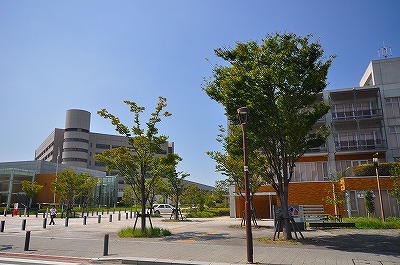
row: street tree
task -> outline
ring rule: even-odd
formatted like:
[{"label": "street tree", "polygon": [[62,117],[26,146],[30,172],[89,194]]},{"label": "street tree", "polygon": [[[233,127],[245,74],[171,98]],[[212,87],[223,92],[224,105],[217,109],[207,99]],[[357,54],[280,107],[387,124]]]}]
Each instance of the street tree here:
[{"label": "street tree", "polygon": [[400,163],[399,165],[395,165],[390,171],[391,178],[393,179],[393,187],[391,191],[391,195],[396,198],[400,207]]},{"label": "street tree", "polygon": [[[323,145],[329,133],[325,127],[316,128],[315,123],[329,111],[329,105],[318,99],[319,94],[325,89],[328,70],[334,56],[325,59],[323,48],[318,40],[312,42],[312,34],[302,37],[292,33],[276,33],[268,36],[259,43],[255,41],[237,42],[234,48],[224,47],[215,50],[215,54],[228,63],[224,65],[214,65],[212,78],[204,82],[203,89],[210,98],[223,105],[228,119],[234,125],[239,126],[240,122],[237,116],[237,109],[241,107],[247,107],[250,113],[247,124],[248,148],[259,161],[260,169],[249,168],[249,175],[252,170],[257,170],[261,175],[276,191],[281,207],[283,226],[283,239],[292,239],[290,220],[288,210],[289,183],[293,175],[295,163],[308,149]],[[237,129],[231,133],[238,133]]]},{"label": "street tree", "polygon": [[223,206],[221,207],[229,207],[229,203],[228,199],[229,193],[229,183],[227,179],[223,180],[219,180],[215,181],[213,197],[214,197],[215,202],[221,205]]},{"label": "street tree", "polygon": [[88,196],[89,193],[93,193],[93,191],[96,186],[98,179],[92,176],[85,172],[78,174],[72,169],[67,169],[57,175],[57,179],[54,182],[55,191],[61,200],[65,201],[66,205],[66,214],[68,217],[71,213],[74,205],[76,201],[82,196]]},{"label": "street tree", "polygon": [[27,200],[28,200],[27,204],[28,210],[28,212],[30,208],[32,203],[32,200],[37,193],[44,187],[35,181],[32,182],[27,180],[23,180],[22,183],[22,191],[26,193]]},{"label": "street tree", "polygon": [[168,154],[167,156],[162,158],[162,165],[163,163],[162,171],[163,177],[166,178],[166,193],[171,197],[174,202],[175,211],[174,212],[174,217],[177,221],[179,218],[179,211],[178,213],[180,198],[184,191],[187,186],[184,181],[187,176],[191,175],[186,173],[176,171],[177,164],[183,159],[176,154]]},{"label": "street tree", "polygon": [[374,214],[375,210],[374,199],[374,195],[372,191],[373,190],[367,190],[365,193],[365,205],[368,213],[368,217],[369,217]]},{"label": "street tree", "polygon": [[157,126],[161,121],[163,116],[168,118],[171,114],[163,109],[167,106],[166,98],[159,97],[157,106],[146,123],[146,128],[142,128],[140,120],[140,115],[145,109],[145,107],[138,106],[137,103],[127,100],[123,102],[129,107],[134,116],[132,129],[122,123],[119,118],[110,113],[105,108],[97,112],[103,118],[109,119],[117,132],[128,139],[128,147],[120,147],[109,150],[105,150],[100,154],[94,156],[99,161],[106,164],[107,170],[117,170],[119,176],[123,176],[125,183],[130,185],[135,195],[141,205],[141,229],[143,233],[146,231],[146,203],[151,193],[151,188],[159,176],[160,157],[156,155],[162,152],[161,144],[166,143],[168,137],[164,135],[160,135]]},{"label": "street tree", "polygon": [[[229,133],[221,126],[219,126],[220,133],[218,136],[217,141],[221,143],[223,148],[223,152],[219,151],[210,151],[206,153],[216,162],[216,171],[219,172],[227,177],[226,181],[228,185],[232,185],[236,187],[238,193],[241,198],[245,199],[245,188],[243,168],[244,167],[242,145],[242,139],[241,128],[232,124],[230,124],[228,129]],[[249,181],[250,197],[249,199],[252,211],[255,217],[255,214],[253,208],[253,201],[254,195],[261,186],[267,182],[261,177],[261,172],[257,171],[263,167],[258,165],[259,161],[257,151],[252,150],[248,155],[249,157],[248,162],[249,166],[252,170],[249,173]]]}]

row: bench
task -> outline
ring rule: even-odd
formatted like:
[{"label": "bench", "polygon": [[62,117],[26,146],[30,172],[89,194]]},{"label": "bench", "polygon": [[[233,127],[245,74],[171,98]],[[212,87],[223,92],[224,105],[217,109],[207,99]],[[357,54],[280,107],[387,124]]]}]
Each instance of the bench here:
[{"label": "bench", "polygon": [[318,228],[331,228],[348,227],[355,227],[355,223],[349,222],[309,222],[309,227]]}]

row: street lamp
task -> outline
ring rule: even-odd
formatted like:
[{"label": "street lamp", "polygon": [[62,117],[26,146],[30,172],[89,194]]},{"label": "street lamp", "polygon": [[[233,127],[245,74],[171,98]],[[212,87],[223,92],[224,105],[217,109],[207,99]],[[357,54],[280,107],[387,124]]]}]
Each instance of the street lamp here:
[{"label": "street lamp", "polygon": [[245,216],[246,234],[247,256],[247,263],[253,263],[253,247],[251,227],[251,216],[250,195],[248,169],[247,145],[247,135],[246,137],[248,115],[249,111],[247,107],[242,107],[236,110],[239,117],[241,124],[243,140],[244,167],[244,174],[245,196]]},{"label": "street lamp", "polygon": [[385,218],[383,204],[381,190],[379,177],[379,173],[378,169],[379,165],[378,153],[375,153],[373,159],[373,163],[375,167],[376,171],[377,182],[379,197],[380,202],[381,216],[383,223],[385,220]]}]

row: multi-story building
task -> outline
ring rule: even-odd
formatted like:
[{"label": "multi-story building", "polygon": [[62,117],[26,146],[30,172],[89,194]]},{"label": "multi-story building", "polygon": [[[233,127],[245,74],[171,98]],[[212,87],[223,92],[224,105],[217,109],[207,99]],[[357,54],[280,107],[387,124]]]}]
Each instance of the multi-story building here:
[{"label": "multi-story building", "polygon": [[[56,128],[35,151],[35,160],[43,160],[70,166],[92,169],[100,171],[106,171],[106,166],[95,159],[93,155],[98,154],[107,149],[111,149],[123,146],[128,148],[128,140],[125,136],[105,134],[90,132],[90,112],[83,110],[75,109],[71,109],[66,112],[65,130]],[[162,150],[159,155],[165,155],[169,153],[174,153],[174,142],[167,142],[161,146]],[[122,197],[122,193],[124,188],[124,182],[123,177],[119,177],[118,182],[118,198]],[[107,172],[110,175],[114,175],[118,172]]]},{"label": "multi-story building", "polygon": [[[326,188],[332,177],[342,174],[351,177],[351,167],[363,164],[372,164],[373,155],[377,153],[381,162],[387,162],[400,161],[400,58],[386,58],[371,61],[360,81],[360,87],[326,90],[320,95],[320,99],[330,104],[331,110],[321,119],[317,122],[316,126],[327,125],[331,128],[331,133],[325,145],[308,151],[302,158],[297,161],[292,182],[293,191],[289,196],[290,203],[300,205],[321,204],[325,206],[327,212],[334,214],[331,206],[326,204],[322,199],[327,196]],[[347,183],[352,183],[343,190],[346,199],[345,210],[346,215],[365,215],[364,191],[371,189],[377,194],[376,178],[347,178]],[[382,195],[385,208],[385,215],[399,215],[399,205],[395,198],[390,196],[391,182],[385,179]],[[271,187],[266,186],[261,189],[268,196],[260,196],[255,199],[255,205],[264,210],[258,210],[261,216],[270,216],[270,210],[266,210],[265,204],[272,205],[277,203],[276,197],[270,197],[273,192]],[[377,217],[380,214],[378,196],[376,196],[377,208]],[[239,207],[235,207],[236,212]]]}]

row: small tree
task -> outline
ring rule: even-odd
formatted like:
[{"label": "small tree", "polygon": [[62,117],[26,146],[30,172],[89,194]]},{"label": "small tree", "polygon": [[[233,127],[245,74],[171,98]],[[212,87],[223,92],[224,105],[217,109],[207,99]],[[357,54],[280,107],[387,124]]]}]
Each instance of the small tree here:
[{"label": "small tree", "polygon": [[397,201],[399,204],[400,206],[400,165],[396,165],[391,169],[390,173],[391,177],[393,180],[393,187],[391,191],[391,195],[397,199]]},{"label": "small tree", "polygon": [[31,182],[26,180],[25,179],[22,183],[22,191],[26,193],[28,204],[27,202],[28,212],[30,208],[32,203],[32,200],[37,193],[43,188],[43,186],[38,184],[36,181]]},{"label": "small tree", "polygon": [[365,205],[368,213],[368,217],[369,217],[374,214],[375,210],[374,199],[373,192],[371,190],[367,190],[365,193]]},{"label": "small tree", "polygon": [[135,198],[135,194],[131,186],[126,186],[123,191],[122,201],[126,206],[131,207],[133,205]]},{"label": "small tree", "polygon": [[119,118],[110,113],[105,108],[97,112],[103,118],[109,119],[114,126],[116,131],[127,138],[128,143],[128,147],[121,147],[110,150],[105,150],[100,154],[94,156],[99,161],[106,164],[107,170],[119,170],[118,175],[124,177],[125,183],[130,185],[137,198],[141,205],[141,228],[143,235],[146,230],[146,204],[151,193],[151,189],[159,176],[160,157],[156,155],[162,153],[161,145],[166,143],[168,137],[163,135],[158,135],[159,130],[157,126],[161,121],[162,116],[167,117],[171,115],[169,112],[162,110],[167,106],[165,98],[159,97],[158,103],[154,111],[149,119],[146,123],[146,129],[142,128],[139,116],[146,108],[139,106],[134,102],[127,100],[123,102],[128,105],[131,111],[134,115],[134,124],[131,129],[122,123]]},{"label": "small tree", "polygon": [[177,164],[183,159],[176,154],[170,154],[163,158],[162,157],[162,162],[164,165],[162,172],[161,172],[167,180],[166,185],[166,190],[167,194],[171,197],[174,202],[175,211],[174,213],[174,217],[177,221],[179,218],[179,211],[178,213],[180,197],[184,192],[186,185],[184,179],[189,176],[189,174],[181,172],[176,171]]},{"label": "small tree", "polygon": [[217,180],[215,183],[214,194],[213,196],[215,201],[220,204],[224,207],[228,207],[229,205],[228,197],[229,195],[229,184],[228,180]]},{"label": "small tree", "polygon": [[83,195],[89,196],[87,195],[93,192],[97,182],[97,179],[91,176],[85,172],[77,175],[73,169],[67,169],[57,175],[57,180],[53,183],[55,188],[56,193],[60,198],[60,200],[64,200],[66,203],[66,214],[68,217],[71,213],[76,200]]}]

